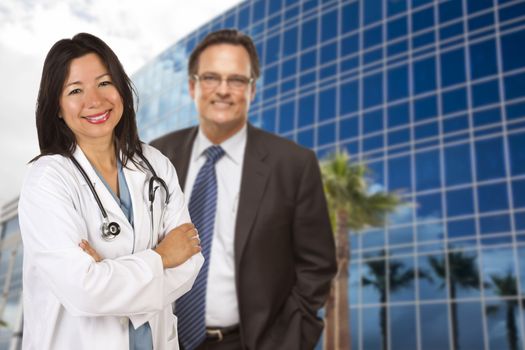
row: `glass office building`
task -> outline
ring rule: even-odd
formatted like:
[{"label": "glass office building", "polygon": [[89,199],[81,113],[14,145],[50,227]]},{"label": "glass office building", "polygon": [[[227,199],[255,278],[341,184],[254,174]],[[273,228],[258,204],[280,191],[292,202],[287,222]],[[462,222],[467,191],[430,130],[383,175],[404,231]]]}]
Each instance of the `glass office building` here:
[{"label": "glass office building", "polygon": [[359,1],[297,0],[244,1],[176,43],[133,76],[141,96],[138,117],[142,138],[148,141],[169,131],[196,123],[195,110],[187,90],[186,62],[192,49],[208,32],[225,27],[236,27],[252,36],[259,52],[263,69],[250,115],[252,123],[315,150],[320,158],[337,148],[346,149],[354,160],[366,162],[372,171],[370,190],[397,191],[408,204],[391,216],[387,227],[352,235],[349,292],[352,349],[524,349],[525,225],[525,2],[505,0],[363,0]]}]

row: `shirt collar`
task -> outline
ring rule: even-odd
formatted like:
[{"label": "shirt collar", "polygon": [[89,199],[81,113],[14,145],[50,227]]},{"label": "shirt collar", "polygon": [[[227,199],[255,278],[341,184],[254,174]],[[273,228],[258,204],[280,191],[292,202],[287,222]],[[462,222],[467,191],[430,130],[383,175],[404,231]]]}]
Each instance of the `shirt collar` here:
[{"label": "shirt collar", "polygon": [[[239,131],[229,138],[220,144],[225,152],[225,156],[231,159],[234,163],[238,164],[242,164],[242,158],[244,154],[244,149],[246,144],[247,136],[247,124],[245,124]],[[214,144],[206,137],[201,128],[199,128],[197,136],[195,141],[194,148],[194,157],[192,161],[196,161],[200,156],[203,156],[203,152],[209,147]]]}]

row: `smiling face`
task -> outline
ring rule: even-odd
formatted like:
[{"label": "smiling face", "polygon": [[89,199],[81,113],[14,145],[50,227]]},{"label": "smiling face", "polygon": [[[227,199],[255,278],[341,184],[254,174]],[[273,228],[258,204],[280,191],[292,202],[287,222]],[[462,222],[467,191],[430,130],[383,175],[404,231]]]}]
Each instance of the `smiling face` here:
[{"label": "smiling face", "polygon": [[60,97],[60,114],[75,136],[78,145],[97,143],[106,143],[111,144],[113,136],[113,131],[123,115],[123,106],[122,99],[112,80],[108,70],[98,55],[90,53],[71,61],[68,74]]},{"label": "smiling face", "polygon": [[199,55],[197,76],[202,77],[210,74],[219,76],[223,79],[220,84],[213,88],[208,88],[200,81],[190,79],[189,86],[190,94],[195,102],[200,117],[200,126],[205,134],[213,143],[218,144],[230,137],[238,131],[245,125],[250,104],[255,95],[255,84],[248,84],[245,88],[239,89],[229,87],[226,81],[227,78],[238,77],[251,78],[251,72],[250,57],[245,48],[239,45],[223,44],[217,44],[207,48]]}]

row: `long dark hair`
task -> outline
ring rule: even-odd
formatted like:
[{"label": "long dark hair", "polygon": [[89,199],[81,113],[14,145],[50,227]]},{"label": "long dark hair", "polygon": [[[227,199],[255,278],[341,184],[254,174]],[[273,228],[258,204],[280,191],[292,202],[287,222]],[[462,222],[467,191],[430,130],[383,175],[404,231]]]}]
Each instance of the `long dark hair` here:
[{"label": "long dark hair", "polygon": [[114,84],[122,99],[123,105],[123,114],[114,131],[116,146],[118,151],[122,152],[122,165],[126,164],[128,159],[133,159],[133,155],[137,152],[141,153],[141,143],[138,136],[133,97],[136,93],[129,78],[125,72],[118,58],[108,45],[96,36],[86,33],[79,33],[71,39],[62,39],[55,43],[47,54],[43,68],[36,108],[36,124],[40,150],[40,154],[31,161],[33,161],[44,155],[58,154],[68,157],[72,155],[76,146],[76,140],[73,133],[66,124],[63,119],[59,118],[60,106],[60,98],[65,81],[68,75],[71,61],[87,54],[96,53],[107,68]]}]

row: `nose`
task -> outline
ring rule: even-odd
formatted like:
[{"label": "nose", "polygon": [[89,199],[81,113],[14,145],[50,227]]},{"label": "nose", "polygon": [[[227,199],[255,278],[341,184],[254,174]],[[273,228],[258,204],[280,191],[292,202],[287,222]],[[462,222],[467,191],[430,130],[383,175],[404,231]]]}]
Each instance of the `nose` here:
[{"label": "nose", "polygon": [[226,95],[229,93],[229,89],[228,84],[226,79],[222,79],[217,87],[216,92],[217,93],[221,95]]},{"label": "nose", "polygon": [[102,101],[102,97],[98,89],[94,88],[92,89],[86,89],[85,98],[85,103],[88,108],[95,108],[99,107]]}]

